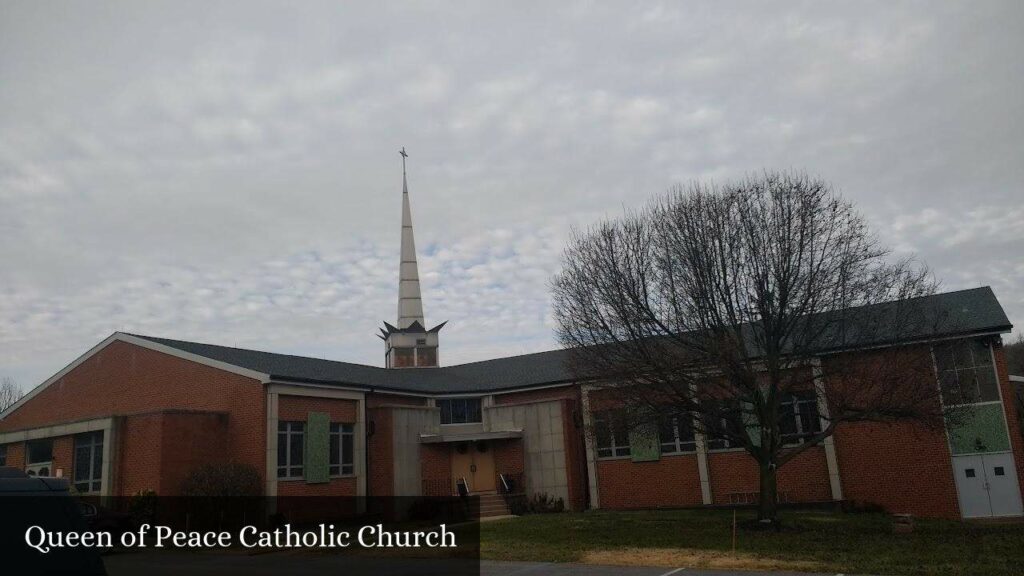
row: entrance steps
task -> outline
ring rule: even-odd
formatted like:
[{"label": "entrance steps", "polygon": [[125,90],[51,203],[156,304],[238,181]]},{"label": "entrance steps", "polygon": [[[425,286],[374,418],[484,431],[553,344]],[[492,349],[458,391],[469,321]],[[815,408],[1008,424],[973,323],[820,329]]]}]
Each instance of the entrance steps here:
[{"label": "entrance steps", "polygon": [[484,492],[471,494],[479,497],[480,509],[480,518],[499,516],[509,516],[511,513],[504,496],[493,491],[491,492]]}]

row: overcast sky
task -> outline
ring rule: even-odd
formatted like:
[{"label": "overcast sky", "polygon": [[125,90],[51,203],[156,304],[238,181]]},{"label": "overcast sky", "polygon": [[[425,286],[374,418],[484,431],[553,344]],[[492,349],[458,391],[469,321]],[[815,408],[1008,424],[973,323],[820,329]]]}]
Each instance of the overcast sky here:
[{"label": "overcast sky", "polygon": [[451,321],[442,333],[441,362],[449,364],[554,348],[547,289],[569,229],[638,205],[676,182],[730,179],[766,168],[798,169],[822,176],[863,209],[887,244],[925,259],[948,290],[991,284],[1012,320],[1024,325],[1024,2],[736,3],[373,3],[374,9],[335,2],[0,2],[0,372],[31,388],[116,330],[382,365],[383,345],[373,334],[382,320],[396,321],[402,145],[408,148],[410,186],[427,322]]}]

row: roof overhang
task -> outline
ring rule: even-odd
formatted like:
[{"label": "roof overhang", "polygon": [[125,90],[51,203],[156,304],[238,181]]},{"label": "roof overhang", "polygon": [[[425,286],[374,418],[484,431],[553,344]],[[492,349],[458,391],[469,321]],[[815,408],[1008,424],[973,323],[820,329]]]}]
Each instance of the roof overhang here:
[{"label": "roof overhang", "polygon": [[420,443],[427,444],[463,442],[471,442],[491,440],[512,439],[523,437],[523,432],[520,428],[519,430],[511,430],[484,432],[448,434],[420,434]]}]

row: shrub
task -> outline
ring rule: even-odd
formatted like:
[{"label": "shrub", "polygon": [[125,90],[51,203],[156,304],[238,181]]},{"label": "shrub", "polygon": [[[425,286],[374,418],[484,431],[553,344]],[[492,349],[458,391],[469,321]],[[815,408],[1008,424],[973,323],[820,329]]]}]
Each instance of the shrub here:
[{"label": "shrub", "polygon": [[220,464],[207,464],[193,470],[186,478],[182,487],[182,493],[186,496],[209,497],[242,496],[258,496],[262,493],[261,478],[255,467],[237,463],[222,463]]},{"label": "shrub", "polygon": [[554,513],[563,512],[565,508],[563,499],[554,497],[545,493],[535,493],[531,499],[527,503],[527,513]]}]

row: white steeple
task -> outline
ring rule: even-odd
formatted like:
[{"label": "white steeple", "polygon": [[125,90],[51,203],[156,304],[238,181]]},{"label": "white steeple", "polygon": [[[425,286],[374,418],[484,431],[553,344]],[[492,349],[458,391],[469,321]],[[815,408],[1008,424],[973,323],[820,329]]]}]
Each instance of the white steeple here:
[{"label": "white steeple", "polygon": [[408,155],[403,147],[400,153],[402,157],[403,171],[402,213],[398,308],[397,319],[397,328],[406,329],[416,322],[425,327],[424,316],[419,279],[407,181],[406,166],[406,159]]},{"label": "white steeple", "polygon": [[403,147],[400,153],[403,163],[402,216],[397,327],[385,322],[378,335],[385,341],[385,365],[389,368],[405,368],[438,367],[438,334],[445,323],[440,324],[428,330],[425,325],[413,232],[406,168],[406,159],[408,155]]}]

